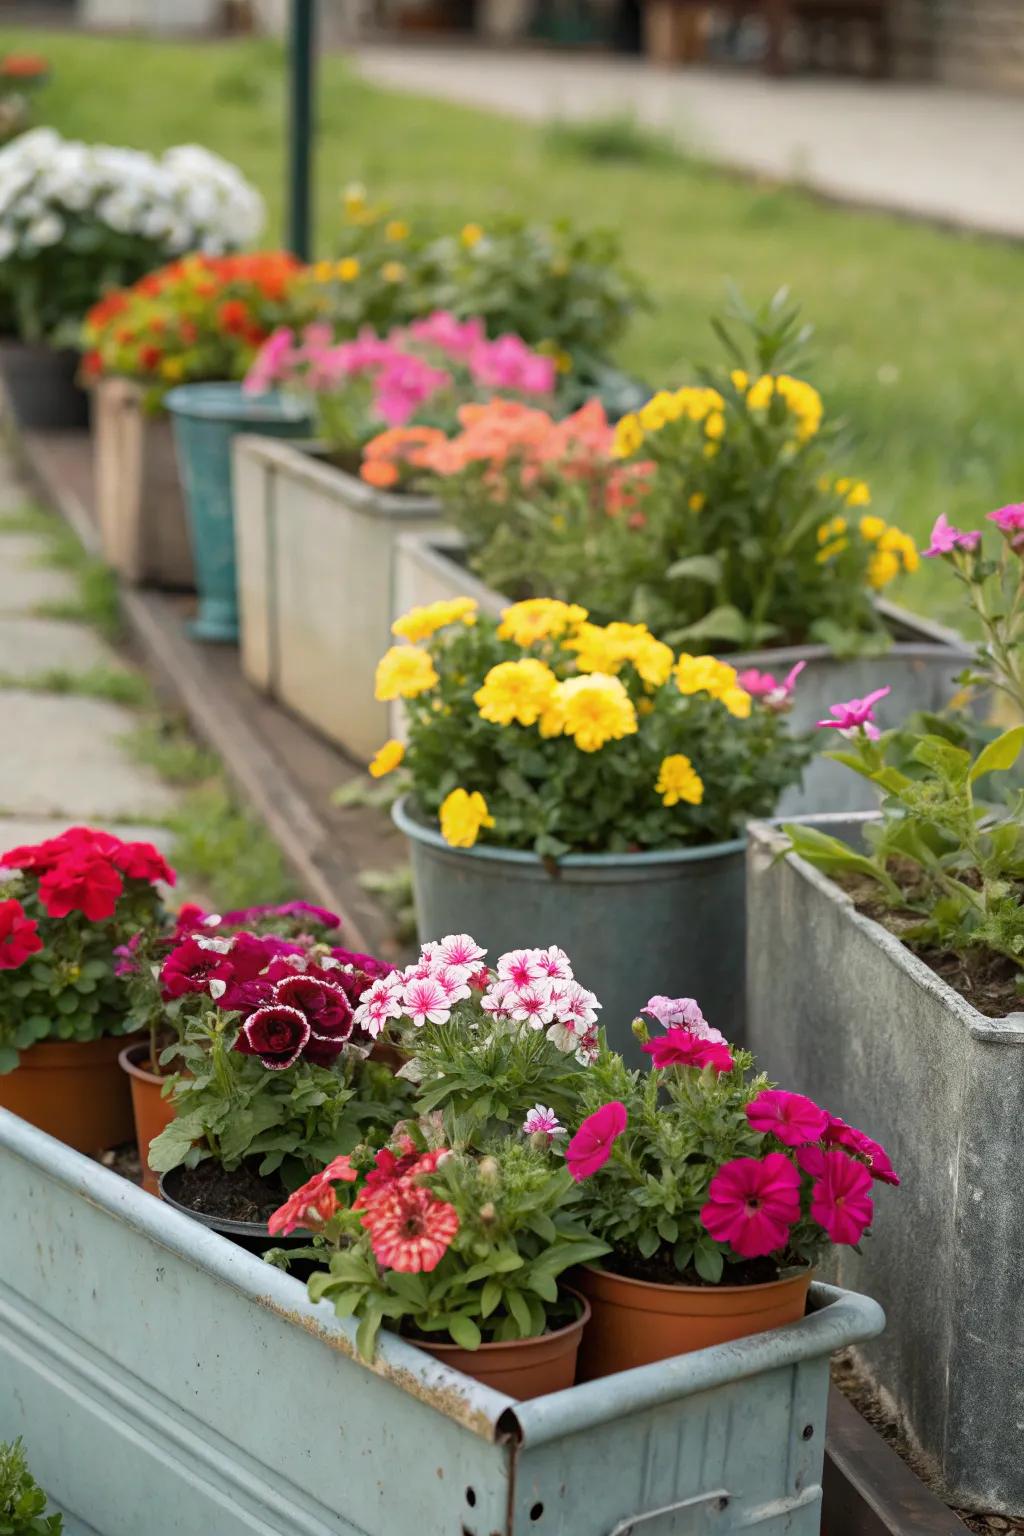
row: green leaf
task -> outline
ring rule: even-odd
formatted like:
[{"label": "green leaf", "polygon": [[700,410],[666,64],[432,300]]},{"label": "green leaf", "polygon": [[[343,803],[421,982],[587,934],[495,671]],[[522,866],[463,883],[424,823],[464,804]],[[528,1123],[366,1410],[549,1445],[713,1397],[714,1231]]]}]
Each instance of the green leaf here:
[{"label": "green leaf", "polygon": [[980,752],[971,769],[969,777],[972,783],[988,772],[1008,770],[1014,765],[1024,745],[1024,725],[1019,725],[1009,729],[990,743]]},{"label": "green leaf", "polygon": [[12,1046],[0,1046],[0,1075],[8,1073],[17,1068],[19,1063],[19,1052]]},{"label": "green leaf", "polygon": [[665,574],[668,579],[679,579],[686,578],[702,582],[714,586],[722,579],[722,565],[715,555],[693,555],[678,560],[669,566]]},{"label": "green leaf", "polygon": [[724,1257],[719,1249],[710,1245],[700,1244],[696,1247],[694,1259],[695,1266],[700,1277],[709,1283],[713,1284],[718,1283],[721,1278],[724,1267]]},{"label": "green leaf", "polygon": [[480,1302],[481,1317],[488,1318],[502,1302],[503,1289],[500,1283],[492,1277],[486,1281],[481,1291]]},{"label": "green leaf", "polygon": [[787,823],[783,829],[790,839],[793,851],[813,865],[829,874],[847,871],[863,873],[885,885],[889,884],[888,878],[883,870],[866,857],[857,853],[839,839],[807,825]]},{"label": "green leaf", "polygon": [[371,1362],[374,1356],[376,1343],[382,1320],[382,1314],[378,1309],[370,1307],[360,1321],[357,1331],[356,1341],[359,1354],[364,1360]]},{"label": "green leaf", "polygon": [[482,1340],[480,1329],[474,1321],[466,1315],[456,1314],[450,1318],[448,1330],[454,1342],[462,1348],[472,1351],[478,1349]]},{"label": "green leaf", "polygon": [[743,642],[748,635],[748,624],[739,610],[730,605],[721,605],[710,612],[697,622],[673,632],[670,638],[674,643],[683,640],[703,640],[707,639]]},{"label": "green leaf", "polygon": [[204,1132],[205,1128],[201,1114],[176,1117],[165,1130],[150,1143],[148,1158],[149,1165],[156,1173],[165,1173],[181,1164],[194,1143]]},{"label": "green leaf", "polygon": [[519,1291],[511,1290],[506,1293],[506,1299],[509,1310],[518,1325],[521,1336],[526,1337],[531,1333],[531,1320],[530,1309],[524,1297]]}]

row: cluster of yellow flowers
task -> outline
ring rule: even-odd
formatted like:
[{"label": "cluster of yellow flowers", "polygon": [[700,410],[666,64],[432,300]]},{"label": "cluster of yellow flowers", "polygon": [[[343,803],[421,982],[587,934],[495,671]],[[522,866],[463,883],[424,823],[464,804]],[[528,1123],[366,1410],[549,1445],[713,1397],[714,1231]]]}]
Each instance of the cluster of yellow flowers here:
[{"label": "cluster of yellow flowers", "polygon": [[[713,457],[726,430],[725,402],[720,392],[711,387],[687,386],[674,391],[660,390],[639,411],[627,414],[617,424],[613,445],[613,456],[626,459],[636,454],[650,435],[660,432],[666,425],[684,418],[703,424],[706,456]],[[733,386],[744,397],[748,411],[766,410],[776,396],[783,400],[795,421],[797,442],[806,441],[818,432],[823,414],[823,403],[817,390],[806,382],[787,375],[763,375],[752,384],[744,370],[736,369],[730,375]]]},{"label": "cluster of yellow flowers", "polygon": [[749,410],[766,410],[776,396],[783,399],[791,415],[795,418],[797,426],[796,437],[801,443],[814,436],[819,430],[823,413],[823,403],[817,390],[807,382],[784,375],[762,375],[750,388],[746,395],[746,403]]},{"label": "cluster of yellow flowers", "polygon": [[635,706],[620,678],[600,671],[559,680],[544,660],[528,657],[519,660],[502,662],[491,668],[473,697],[481,718],[495,724],[537,726],[542,737],[570,736],[579,750],[590,753],[639,730]]},{"label": "cluster of yellow flowers", "polygon": [[465,596],[453,599],[439,601],[429,605],[415,607],[392,624],[392,634],[413,644],[428,638],[441,629],[459,621],[469,626],[476,624],[478,604],[475,600]]},{"label": "cluster of yellow flowers", "polygon": [[[913,573],[919,568],[920,557],[913,537],[873,514],[864,514],[856,525],[860,537],[874,548],[868,563],[868,581],[875,590],[881,590],[903,571]],[[816,557],[818,563],[826,563],[843,553],[849,546],[850,525],[845,517],[839,514],[820,526],[817,535],[820,547]],[[865,501],[851,501],[847,498],[848,506],[865,505]],[[835,488],[841,491],[844,482],[838,481]],[[855,492],[864,482],[854,482]]]}]

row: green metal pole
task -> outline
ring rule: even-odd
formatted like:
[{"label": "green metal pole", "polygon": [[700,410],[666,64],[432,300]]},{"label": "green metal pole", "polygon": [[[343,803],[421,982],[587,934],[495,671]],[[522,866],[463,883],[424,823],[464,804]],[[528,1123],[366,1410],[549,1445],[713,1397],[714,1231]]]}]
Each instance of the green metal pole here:
[{"label": "green metal pole", "polygon": [[288,208],[288,239],[290,248],[299,259],[310,260],[312,236],[312,186],[311,167],[313,147],[315,81],[315,0],[291,0],[289,68],[289,124],[287,204]]}]

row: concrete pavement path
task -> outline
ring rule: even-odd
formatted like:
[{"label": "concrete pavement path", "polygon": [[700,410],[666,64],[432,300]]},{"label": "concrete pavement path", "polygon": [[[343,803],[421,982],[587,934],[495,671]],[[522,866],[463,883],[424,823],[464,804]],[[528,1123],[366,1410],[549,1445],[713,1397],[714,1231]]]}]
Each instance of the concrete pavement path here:
[{"label": "concrete pavement path", "polygon": [[539,121],[591,119],[626,114],[677,139],[681,146],[710,160],[780,180],[793,180],[835,198],[1014,238],[1024,238],[1024,96],[985,94],[936,85],[813,78],[774,80],[752,73],[729,73],[700,69],[662,70],[637,60],[520,51],[439,47],[377,46],[355,52],[360,73],[377,84]]}]

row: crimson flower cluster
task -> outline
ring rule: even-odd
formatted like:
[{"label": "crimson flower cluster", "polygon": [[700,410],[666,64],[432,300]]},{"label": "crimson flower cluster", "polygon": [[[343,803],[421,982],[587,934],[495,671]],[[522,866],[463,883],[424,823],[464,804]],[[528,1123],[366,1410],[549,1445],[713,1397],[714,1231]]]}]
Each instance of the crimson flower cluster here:
[{"label": "crimson flower cluster", "polygon": [[177,876],[152,843],[123,841],[109,832],[77,826],[38,844],[19,846],[0,856],[0,867],[20,870],[38,882],[38,898],[47,917],[63,919],[78,911],[90,922],[99,923],[113,918],[127,879],[155,885],[160,881],[173,886]]}]

